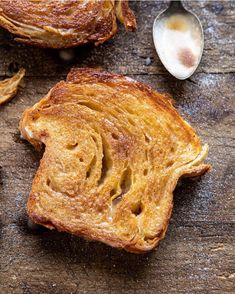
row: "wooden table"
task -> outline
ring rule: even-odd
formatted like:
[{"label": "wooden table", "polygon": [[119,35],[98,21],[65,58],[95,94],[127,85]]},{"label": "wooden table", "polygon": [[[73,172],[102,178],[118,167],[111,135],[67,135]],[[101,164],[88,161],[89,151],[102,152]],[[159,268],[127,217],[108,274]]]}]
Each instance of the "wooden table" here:
[{"label": "wooden table", "polygon": [[[1,294],[14,293],[152,293],[235,293],[235,248],[234,218],[235,207],[234,190],[235,166],[234,157],[235,117],[234,78],[235,2],[191,1],[185,4],[199,15],[204,27],[205,37],[205,48],[201,64],[196,73],[187,81],[177,81],[165,71],[154,51],[151,29],[154,18],[167,4],[162,2],[144,1],[137,1],[130,4],[137,16],[138,32],[126,34],[123,28],[119,27],[119,33],[113,39],[98,47],[88,46],[75,50],[76,57],[69,63],[60,59],[58,51],[38,49],[17,44],[8,33],[0,31],[0,74],[2,79],[21,66],[27,69],[25,85],[11,102],[0,107],[0,290]],[[209,143],[210,149],[208,160],[213,166],[212,172],[198,180],[186,180],[174,192],[174,210],[166,237],[155,251],[145,255],[134,255],[119,251],[99,243],[85,241],[77,237],[44,229],[31,231],[27,226],[26,203],[32,180],[39,163],[40,155],[27,143],[20,139],[18,128],[19,119],[24,109],[39,100],[58,81],[65,77],[71,66],[98,66],[145,82],[161,92],[166,92],[174,97],[177,109],[197,130],[203,141]]]}]

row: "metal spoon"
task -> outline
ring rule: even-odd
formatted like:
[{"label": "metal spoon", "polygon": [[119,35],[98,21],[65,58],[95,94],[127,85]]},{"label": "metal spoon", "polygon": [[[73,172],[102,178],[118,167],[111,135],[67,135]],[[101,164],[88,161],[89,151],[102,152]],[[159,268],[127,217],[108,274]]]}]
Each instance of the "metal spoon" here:
[{"label": "metal spoon", "polygon": [[189,78],[194,73],[200,62],[203,53],[204,41],[203,29],[200,21],[197,16],[184,8],[181,1],[171,1],[168,9],[159,14],[156,18],[153,25],[153,39],[156,50],[161,61],[167,70],[175,77],[182,80]]}]

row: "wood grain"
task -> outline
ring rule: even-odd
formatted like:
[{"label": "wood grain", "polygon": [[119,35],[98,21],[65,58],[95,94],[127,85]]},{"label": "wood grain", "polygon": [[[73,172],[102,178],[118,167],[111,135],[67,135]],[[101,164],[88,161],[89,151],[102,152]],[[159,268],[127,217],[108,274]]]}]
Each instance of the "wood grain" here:
[{"label": "wood grain", "polygon": [[[121,293],[235,293],[235,287],[235,236],[234,232],[235,192],[235,140],[234,57],[234,14],[235,2],[191,1],[186,3],[187,7],[199,15],[203,23],[205,35],[205,49],[202,62],[196,73],[187,81],[177,81],[167,73],[161,65],[153,49],[151,27],[155,15],[166,7],[167,3],[155,1],[136,1],[130,4],[137,16],[138,30],[136,34],[126,34],[122,29],[114,39],[97,48],[90,46],[74,50],[75,56],[69,63],[60,59],[58,51],[44,50],[23,46],[15,43],[10,35],[1,30],[0,37],[0,76],[5,77],[23,65],[27,71],[25,85],[14,99],[0,108],[0,293]],[[25,206],[33,177],[38,166],[41,154],[37,153],[29,144],[19,138],[18,121],[24,109],[39,100],[54,84],[65,76],[71,66],[85,66],[102,67],[108,70],[128,75],[174,97],[176,108],[196,129],[204,142],[209,143],[210,149],[208,160],[213,166],[213,171],[201,179],[193,180],[184,180],[174,193],[174,210],[166,237],[154,252],[141,256],[124,253],[95,242],[88,242],[76,237],[44,229],[30,229],[27,224]],[[150,65],[145,61],[149,57],[151,61]]]}]

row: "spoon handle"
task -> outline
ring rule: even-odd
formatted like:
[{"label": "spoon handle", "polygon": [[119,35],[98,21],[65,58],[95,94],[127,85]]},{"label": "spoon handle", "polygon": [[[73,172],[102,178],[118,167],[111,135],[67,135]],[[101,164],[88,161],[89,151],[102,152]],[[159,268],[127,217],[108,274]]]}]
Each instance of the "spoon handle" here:
[{"label": "spoon handle", "polygon": [[169,8],[175,11],[184,9],[182,2],[180,1],[171,0],[170,3]]}]

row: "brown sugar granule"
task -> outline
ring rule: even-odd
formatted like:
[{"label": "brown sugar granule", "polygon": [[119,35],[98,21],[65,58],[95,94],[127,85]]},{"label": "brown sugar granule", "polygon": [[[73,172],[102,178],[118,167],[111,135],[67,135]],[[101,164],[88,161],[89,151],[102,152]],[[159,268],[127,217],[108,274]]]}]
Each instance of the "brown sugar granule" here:
[{"label": "brown sugar granule", "polygon": [[188,48],[184,48],[180,50],[178,56],[179,60],[184,66],[189,68],[195,65],[196,63],[196,58],[194,54],[192,53],[191,49]]}]

